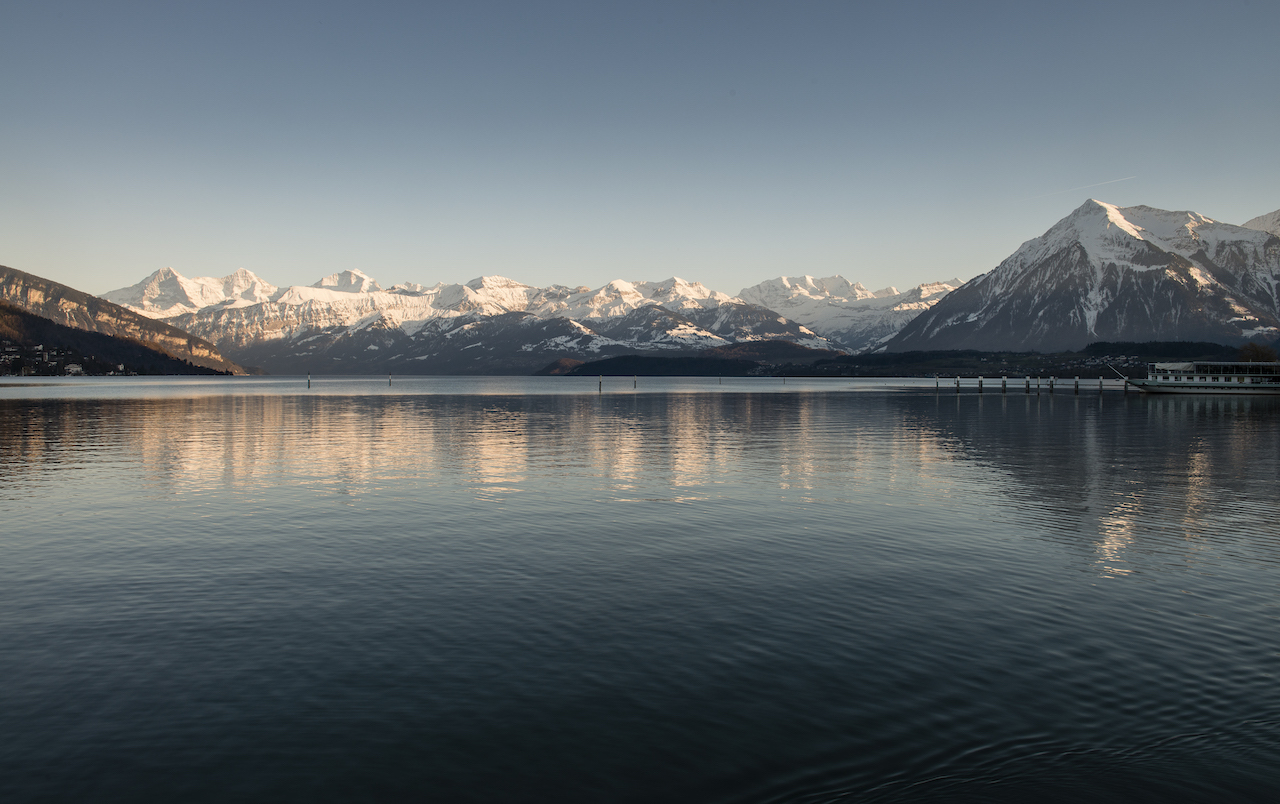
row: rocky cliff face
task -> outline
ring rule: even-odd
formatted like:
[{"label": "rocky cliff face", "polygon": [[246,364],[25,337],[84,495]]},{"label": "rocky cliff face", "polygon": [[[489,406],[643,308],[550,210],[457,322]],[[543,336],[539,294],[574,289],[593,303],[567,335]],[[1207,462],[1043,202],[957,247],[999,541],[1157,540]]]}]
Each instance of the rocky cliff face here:
[{"label": "rocky cliff face", "polygon": [[1030,240],[992,271],[967,283],[910,322],[887,345],[887,350],[956,349],[1061,351],[1078,349],[1093,341],[1199,340],[1232,343],[1280,334],[1280,237],[1267,231],[1220,223],[1193,212],[1171,212],[1143,206],[1121,208],[1091,199],[1037,239]]},{"label": "rocky cliff face", "polygon": [[246,370],[224,358],[218,349],[207,341],[162,321],[158,321],[102,299],[58,283],[0,265],[0,299],[26,311],[65,326],[143,343],[170,356],[205,368],[242,374]]}]

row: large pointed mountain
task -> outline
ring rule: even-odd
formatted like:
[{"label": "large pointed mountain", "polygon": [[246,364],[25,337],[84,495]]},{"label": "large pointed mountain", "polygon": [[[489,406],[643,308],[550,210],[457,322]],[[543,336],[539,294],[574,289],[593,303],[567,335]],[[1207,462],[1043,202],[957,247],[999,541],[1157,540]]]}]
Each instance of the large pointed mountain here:
[{"label": "large pointed mountain", "polygon": [[966,283],[909,323],[885,347],[890,351],[952,349],[1061,351],[1078,349],[1093,341],[1199,340],[1237,344],[1254,337],[1273,338],[1280,330],[1280,237],[1268,231],[1220,223],[1193,212],[1172,212],[1141,206],[1122,208],[1091,199],[1036,239],[1028,241],[992,271]]}]

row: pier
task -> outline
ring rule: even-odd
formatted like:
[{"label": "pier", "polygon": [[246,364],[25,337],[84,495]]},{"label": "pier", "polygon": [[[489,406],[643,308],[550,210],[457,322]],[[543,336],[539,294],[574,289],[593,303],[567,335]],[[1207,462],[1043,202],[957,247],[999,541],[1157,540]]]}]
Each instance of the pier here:
[{"label": "pier", "polygon": [[1087,378],[1076,376],[1065,378],[1053,376],[988,377],[979,375],[972,377],[962,377],[958,376],[946,378],[935,376],[935,391],[941,392],[1007,395],[1015,394],[1026,395],[1070,395],[1099,394],[1107,392],[1130,393],[1138,390],[1130,387],[1129,383],[1119,377],[1101,377]]}]

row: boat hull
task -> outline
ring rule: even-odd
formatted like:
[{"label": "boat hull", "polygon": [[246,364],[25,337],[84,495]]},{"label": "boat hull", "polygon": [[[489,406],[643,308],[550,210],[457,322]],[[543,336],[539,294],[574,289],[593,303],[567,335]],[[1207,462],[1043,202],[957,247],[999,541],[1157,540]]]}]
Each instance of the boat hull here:
[{"label": "boat hull", "polygon": [[1192,382],[1171,382],[1159,380],[1131,380],[1127,382],[1145,393],[1238,395],[1280,395],[1280,384],[1229,384],[1225,383],[1207,384]]}]

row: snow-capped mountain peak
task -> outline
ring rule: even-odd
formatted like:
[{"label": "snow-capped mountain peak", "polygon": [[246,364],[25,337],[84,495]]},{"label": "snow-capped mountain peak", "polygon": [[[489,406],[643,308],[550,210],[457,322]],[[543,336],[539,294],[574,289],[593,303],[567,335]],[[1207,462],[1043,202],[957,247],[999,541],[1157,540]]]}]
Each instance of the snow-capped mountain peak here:
[{"label": "snow-capped mountain peak", "polygon": [[[781,298],[799,299],[806,298],[827,301],[853,301],[878,296],[860,283],[851,283],[842,276],[838,275],[822,278],[807,275],[799,277],[782,276],[739,291],[739,297],[749,302],[769,306],[763,301]],[[896,295],[896,288],[886,288],[893,293],[886,295]]]},{"label": "snow-capped mountain peak", "polygon": [[252,273],[242,268],[227,276],[219,278],[204,277],[186,278],[169,266],[158,270],[135,285],[104,294],[103,298],[152,317],[165,318],[191,312],[215,305],[240,306],[256,304],[268,299],[279,290]]},{"label": "snow-capped mountain peak", "polygon": [[1275,235],[1280,236],[1280,209],[1273,212],[1253,218],[1243,224],[1243,227],[1269,233]]},{"label": "snow-capped mountain peak", "polygon": [[661,282],[653,283],[638,283],[637,288],[640,292],[646,294],[648,298],[669,308],[702,308],[717,307],[733,298],[726,294],[712,290],[699,282],[688,282],[678,277],[673,277]]},{"label": "snow-capped mountain peak", "polygon": [[1199,340],[1229,342],[1275,331],[1280,324],[1280,243],[1267,232],[1222,223],[1195,212],[1161,210],[1146,206],[1120,207],[1091,199],[1036,238],[1029,240],[992,271],[968,283],[906,326],[888,347],[894,350],[942,348],[1072,350],[1096,340]]},{"label": "snow-capped mountain peak", "polygon": [[529,290],[533,287],[505,277],[494,275],[488,275],[476,278],[466,283],[466,286],[476,291],[487,290],[491,291],[516,289],[521,290]]},{"label": "snow-capped mountain peak", "polygon": [[1202,253],[1215,260],[1223,249],[1235,247],[1246,241],[1259,248],[1268,235],[1259,232],[1251,233],[1241,227],[1221,223],[1195,212],[1161,210],[1146,206],[1121,207],[1090,199],[1039,237],[1026,242],[990,274],[997,287],[1003,288],[1027,266],[1040,264],[1051,256],[1070,248],[1080,248],[1097,271],[1108,265],[1136,272],[1160,272],[1169,262],[1161,255],[1175,254],[1190,261]]},{"label": "snow-capped mountain peak", "polygon": [[383,290],[378,283],[366,274],[357,269],[348,269],[325,277],[314,283],[312,287],[332,290],[349,293],[365,293]]},{"label": "snow-capped mountain peak", "polygon": [[267,300],[278,291],[277,287],[266,282],[248,270],[241,268],[221,279],[221,291],[227,300],[235,300],[250,304],[254,304]]},{"label": "snow-capped mountain peak", "polygon": [[801,277],[779,277],[742,290],[738,297],[750,304],[776,311],[814,331],[854,349],[862,349],[877,345],[893,335],[913,317],[934,304],[948,292],[961,284],[958,280],[923,285],[902,293],[892,286],[873,292],[860,283],[851,282],[839,275],[821,278],[806,275]]}]

